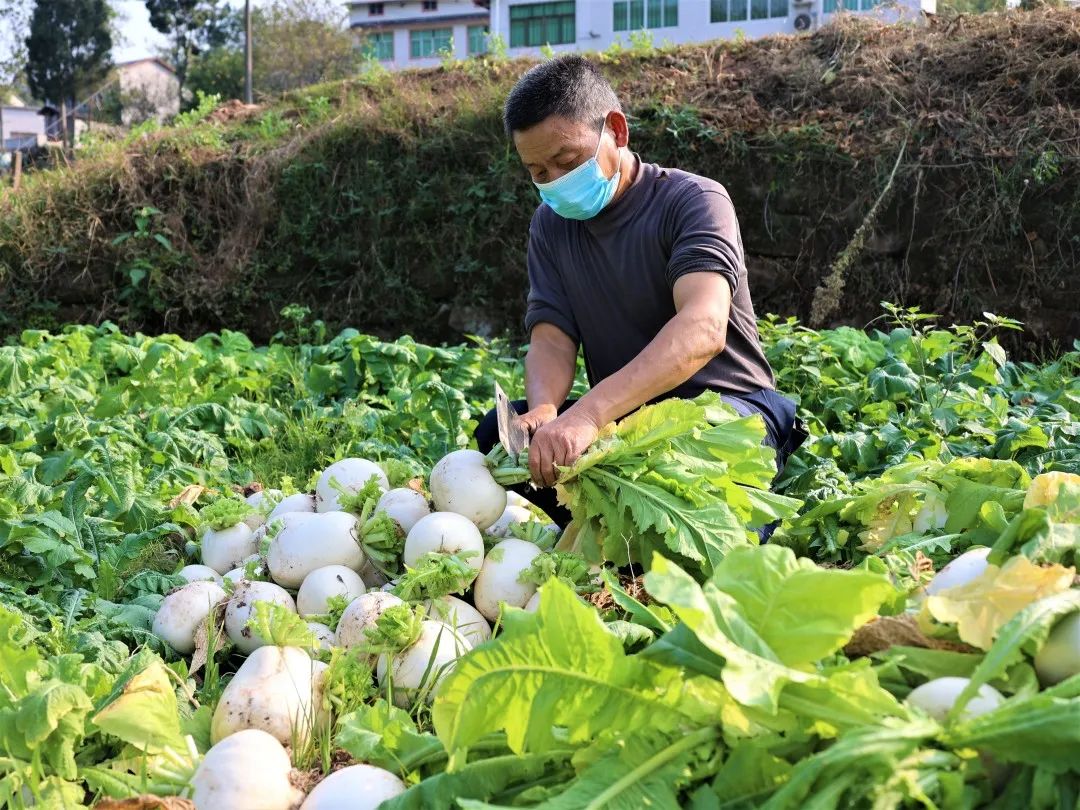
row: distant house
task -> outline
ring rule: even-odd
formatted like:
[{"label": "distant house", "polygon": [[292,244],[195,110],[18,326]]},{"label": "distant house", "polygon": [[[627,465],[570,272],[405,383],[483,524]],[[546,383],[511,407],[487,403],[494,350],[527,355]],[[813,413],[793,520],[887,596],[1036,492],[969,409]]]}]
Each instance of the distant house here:
[{"label": "distant house", "polygon": [[3,151],[25,150],[44,144],[46,139],[46,122],[37,109],[27,106],[16,95],[10,95],[0,107],[0,143]]},{"label": "distant house", "polygon": [[122,124],[128,125],[152,118],[162,121],[178,113],[180,109],[179,82],[174,68],[160,58],[146,58],[116,64],[113,79],[120,91]]}]

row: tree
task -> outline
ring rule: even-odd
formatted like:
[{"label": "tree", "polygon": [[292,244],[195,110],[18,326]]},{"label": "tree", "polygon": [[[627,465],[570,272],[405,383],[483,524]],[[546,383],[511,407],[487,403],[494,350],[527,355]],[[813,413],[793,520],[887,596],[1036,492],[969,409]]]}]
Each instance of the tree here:
[{"label": "tree", "polygon": [[[359,60],[355,39],[343,26],[345,16],[337,0],[273,0],[261,8],[255,8],[253,18],[254,62],[254,82],[256,94],[262,96],[273,95],[305,85],[346,77],[355,71]],[[227,41],[200,54],[192,60],[189,75],[189,89],[228,98],[242,98],[244,78],[242,19],[239,14]]]},{"label": "tree", "polygon": [[151,24],[155,29],[169,37],[170,43],[167,54],[176,71],[182,103],[190,65],[193,57],[206,49],[225,44],[231,36],[231,29],[235,24],[235,14],[220,0],[145,0]]},{"label": "tree", "polygon": [[26,63],[26,51],[24,33],[28,29],[31,4],[30,0],[0,0],[0,102],[6,103],[7,95],[17,89],[23,80]]},{"label": "tree", "polygon": [[[193,96],[199,92],[209,95],[218,95],[223,99],[239,99],[243,97],[245,75],[244,56],[242,48],[234,45],[226,45],[212,48],[200,54],[191,64],[188,77],[188,86]],[[184,106],[192,106],[190,102]]]},{"label": "tree", "polygon": [[255,12],[253,23],[254,32],[255,88],[259,94],[277,94],[297,87],[348,76],[355,71],[358,61],[356,41],[343,25],[345,15],[341,4],[333,0],[274,0]]},{"label": "tree", "polygon": [[39,98],[61,103],[62,119],[67,123],[66,106],[104,81],[111,67],[110,54],[112,39],[109,28],[110,10],[105,0],[36,0],[30,23],[30,33],[26,40],[27,56],[26,76],[31,92]]}]

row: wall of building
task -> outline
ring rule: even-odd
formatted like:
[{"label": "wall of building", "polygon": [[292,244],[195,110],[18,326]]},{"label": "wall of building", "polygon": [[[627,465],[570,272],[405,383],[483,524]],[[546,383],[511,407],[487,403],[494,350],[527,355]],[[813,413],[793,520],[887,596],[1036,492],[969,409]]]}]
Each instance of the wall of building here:
[{"label": "wall of building", "polygon": [[2,113],[2,139],[4,149],[26,148],[32,146],[45,144],[45,122],[43,117],[38,115],[37,108],[11,106],[3,106]]},{"label": "wall of building", "polygon": [[[440,57],[411,58],[410,30],[449,27],[453,32],[453,57],[460,59],[468,57],[468,27],[489,21],[507,45],[511,46],[511,8],[533,4],[541,0],[492,0],[490,15],[473,2],[440,0],[436,10],[423,12],[421,0],[396,0],[382,3],[382,14],[370,15],[370,2],[355,2],[350,5],[350,24],[360,39],[366,31],[391,31],[394,39],[393,59],[383,61],[391,69],[434,66],[440,62]],[[787,0],[786,10],[781,6],[781,13],[767,18],[717,22],[711,20],[711,0],[679,0],[677,24],[651,28],[645,25],[655,45],[678,44],[716,39],[755,38],[778,34],[796,34],[796,18],[802,14],[810,14],[812,28],[825,24],[834,16],[837,3],[861,2],[864,7],[851,13],[871,14],[888,22],[919,19],[921,11],[935,11],[936,0],[889,0],[872,7],[873,0]],[[575,0],[575,42],[550,45],[554,51],[602,51],[617,43],[630,48],[633,30],[615,30],[614,0]],[[508,47],[510,54],[540,56],[543,46]]]},{"label": "wall of building", "polygon": [[178,81],[174,73],[152,59],[118,66],[120,89],[125,101],[122,116],[123,124],[129,125],[138,120],[146,118],[152,107],[154,117],[160,121],[179,113],[180,106]]},{"label": "wall of building", "polygon": [[[659,45],[669,42],[675,44],[721,39],[731,39],[741,36],[752,39],[775,34],[796,34],[795,19],[800,13],[809,13],[817,26],[827,23],[835,14],[825,12],[824,0],[788,0],[786,15],[759,19],[750,19],[728,22],[711,22],[711,0],[678,0],[678,25],[647,29],[651,33],[654,44]],[[587,51],[605,50],[617,41],[630,47],[632,31],[615,31],[614,26],[614,0],[576,0],[576,42],[551,46],[557,52],[580,50]],[[891,23],[904,18],[917,19],[925,3],[933,4],[935,0],[889,0],[890,4],[852,13],[873,14]],[[507,44],[511,46],[511,7],[535,4],[538,0],[499,0],[497,8],[493,9],[494,26]],[[511,55],[539,55],[542,47],[509,47]]]},{"label": "wall of building", "polygon": [[399,0],[382,3],[383,13],[379,15],[371,15],[369,11],[371,3],[354,3],[350,5],[350,25],[360,40],[366,32],[377,32],[390,31],[393,35],[393,59],[385,61],[386,66],[395,69],[414,67],[428,67],[440,64],[440,57],[415,58],[411,57],[411,32],[416,30],[450,28],[452,32],[452,53],[455,58],[463,59],[468,56],[468,27],[478,25],[488,25],[487,11],[469,0],[450,2],[439,0],[437,10],[423,11],[421,0]]},{"label": "wall of building", "polygon": [[174,72],[151,59],[141,62],[135,62],[117,67],[120,77],[120,91],[124,98],[124,107],[121,118],[126,125],[146,119],[152,109],[152,117],[162,121],[173,116],[180,111],[179,83]]}]

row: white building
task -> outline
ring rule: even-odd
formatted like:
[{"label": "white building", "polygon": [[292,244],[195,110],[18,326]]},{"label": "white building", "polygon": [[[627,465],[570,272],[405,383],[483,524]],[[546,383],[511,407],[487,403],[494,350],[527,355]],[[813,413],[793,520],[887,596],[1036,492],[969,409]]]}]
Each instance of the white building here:
[{"label": "white building", "polygon": [[815,30],[838,13],[872,14],[890,22],[921,17],[922,11],[933,12],[937,0],[556,0],[550,3],[531,0],[500,0],[492,9],[492,28],[502,36],[512,55],[538,54],[546,44],[556,51],[586,50],[595,51],[605,50],[615,43],[631,46],[631,36],[641,32],[656,45],[667,43],[677,44],[743,37],[750,39],[777,34],[790,34]]},{"label": "white building", "polygon": [[358,37],[363,48],[380,61],[392,68],[421,67],[437,65],[446,53],[460,59],[483,52],[486,48],[489,22],[488,3],[469,0],[398,0],[394,2],[370,2],[366,0],[353,0],[349,4],[349,25]]},{"label": "white building", "polygon": [[146,58],[117,64],[114,76],[121,94],[122,103],[121,120],[127,126],[152,117],[160,122],[177,114],[180,109],[179,84],[175,70],[161,58]]},{"label": "white building", "polygon": [[36,107],[28,107],[18,98],[12,95],[0,107],[0,151],[22,150],[45,144],[46,139],[45,128],[46,124],[45,119]]},{"label": "white building", "polygon": [[923,12],[935,13],[937,0],[491,0],[487,2],[445,2],[441,0],[399,0],[395,2],[350,1],[350,24],[371,54],[391,68],[437,65],[441,50],[461,59],[484,51],[486,27],[499,34],[510,55],[539,55],[547,45],[555,51],[601,51],[617,43],[630,47],[631,36],[643,32],[655,45],[688,43],[719,39],[750,38],[815,30],[838,13],[872,14],[890,22],[920,18]]}]

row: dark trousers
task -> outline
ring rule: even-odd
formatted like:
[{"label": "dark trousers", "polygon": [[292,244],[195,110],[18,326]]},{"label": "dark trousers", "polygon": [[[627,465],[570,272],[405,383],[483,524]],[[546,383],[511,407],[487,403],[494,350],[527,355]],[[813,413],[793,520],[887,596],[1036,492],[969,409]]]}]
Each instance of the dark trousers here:
[{"label": "dark trousers", "polygon": [[[534,488],[530,482],[507,487],[516,492],[544,511],[561,528],[565,528],[571,517],[569,510],[558,503],[555,488]],[[792,430],[785,436],[777,436],[770,419],[765,419],[766,435],[762,443],[777,450],[776,460],[778,473],[782,470],[788,456],[800,444],[805,435],[799,437],[796,444],[793,440]],[[496,413],[492,408],[478,424],[474,434],[479,451],[486,454],[499,442]],[[722,395],[722,400],[733,407],[740,415],[746,416],[762,412],[739,397]],[[775,523],[757,530],[761,541],[765,542],[775,529]],[[510,404],[520,415],[528,411],[527,400],[516,400]],[[575,404],[576,400],[568,400],[558,409],[560,414]]]}]

